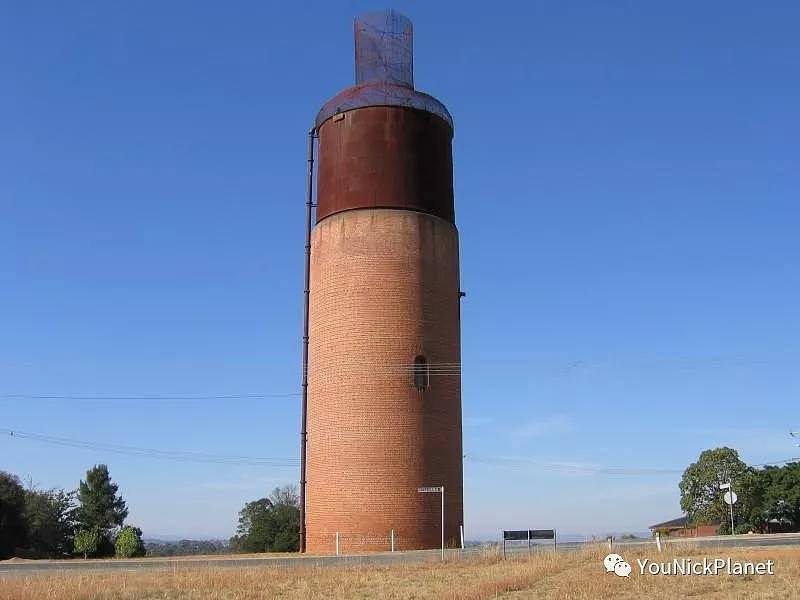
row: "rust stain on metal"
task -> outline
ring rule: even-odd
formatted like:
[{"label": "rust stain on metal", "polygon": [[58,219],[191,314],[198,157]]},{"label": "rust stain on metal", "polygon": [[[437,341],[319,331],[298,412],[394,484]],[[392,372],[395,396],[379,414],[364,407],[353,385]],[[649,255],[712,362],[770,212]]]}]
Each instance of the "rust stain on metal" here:
[{"label": "rust stain on metal", "polygon": [[452,172],[452,130],[444,120],[428,112],[393,106],[375,106],[348,111],[343,119],[325,121],[319,132],[319,168],[317,222],[336,212],[357,208],[393,208],[408,209],[432,214],[454,223]]}]

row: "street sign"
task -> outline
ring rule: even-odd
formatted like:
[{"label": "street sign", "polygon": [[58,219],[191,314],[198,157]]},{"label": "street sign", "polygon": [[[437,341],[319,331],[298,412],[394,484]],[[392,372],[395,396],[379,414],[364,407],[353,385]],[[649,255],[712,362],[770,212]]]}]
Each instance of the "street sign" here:
[{"label": "street sign", "polygon": [[441,486],[435,486],[433,487],[420,487],[418,488],[418,492],[423,493],[439,493],[443,490]]},{"label": "street sign", "polygon": [[547,530],[530,530],[530,539],[543,539],[547,540],[551,539],[555,539],[555,530],[551,529]]},{"label": "street sign", "polygon": [[731,491],[727,491],[723,496],[724,501],[728,504],[731,505],[736,503],[738,499],[738,497],[736,493]]},{"label": "street sign", "polygon": [[503,530],[503,538],[510,541],[533,540],[538,540],[542,539],[546,540],[555,539],[555,530],[551,529],[547,530]]},{"label": "street sign", "polygon": [[719,489],[723,490],[730,489],[731,485],[730,483],[724,483],[719,485]]},{"label": "street sign", "polygon": [[554,549],[556,545],[556,531],[553,529],[538,529],[536,530],[505,530],[502,532],[503,536],[503,556],[505,559],[506,551],[506,543],[516,541],[527,541],[530,552],[532,540],[544,540],[553,539]]}]

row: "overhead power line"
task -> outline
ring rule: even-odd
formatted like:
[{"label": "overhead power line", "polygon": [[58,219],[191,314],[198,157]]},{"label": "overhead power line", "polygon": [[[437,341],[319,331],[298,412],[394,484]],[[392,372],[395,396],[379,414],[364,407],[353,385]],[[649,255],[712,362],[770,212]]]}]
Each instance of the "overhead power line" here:
[{"label": "overhead power line", "polygon": [[258,399],[287,398],[300,396],[300,392],[288,392],[287,393],[261,394],[202,395],[114,395],[110,394],[86,395],[49,395],[27,394],[0,394],[0,398],[5,399],[55,400],[82,400],[97,401],[110,400],[127,401],[131,400],[142,401],[188,401]]},{"label": "overhead power line", "polygon": [[276,458],[211,454],[186,451],[164,450],[127,446],[106,444],[58,437],[10,429],[0,428],[0,434],[5,434],[15,439],[22,439],[68,447],[101,451],[152,458],[191,462],[223,464],[244,464],[265,466],[277,468],[296,468],[300,465],[298,459],[286,458]]},{"label": "overhead power line", "polygon": [[470,462],[518,469],[534,467],[550,471],[576,473],[595,473],[609,475],[672,475],[682,473],[683,469],[651,467],[616,466],[586,464],[563,462],[546,462],[534,459],[503,457],[486,457],[467,454],[464,459]]},{"label": "overhead power line", "polygon": [[[506,467],[514,469],[537,468],[550,471],[573,473],[592,473],[606,475],[624,476],[673,475],[684,473],[685,469],[652,467],[599,465],[563,462],[547,462],[525,458],[497,457],[485,457],[467,454],[464,458],[466,461],[483,464]],[[782,465],[792,462],[800,461],[799,457],[793,457],[787,459],[751,465],[749,467],[759,468]]]},{"label": "overhead power line", "polygon": [[[27,440],[66,447],[102,451],[141,457],[200,463],[254,465],[278,468],[299,468],[299,459],[283,458],[211,454],[186,451],[166,450],[107,444],[59,437],[4,428],[0,428],[0,435],[7,435],[11,438]],[[599,465],[564,462],[549,462],[531,458],[517,457],[494,457],[466,454],[463,459],[469,462],[516,469],[526,469],[535,468],[543,470],[564,473],[584,473],[617,476],[650,476],[682,474],[686,469],[612,465]],[[800,460],[797,456],[782,460],[751,465],[757,468],[781,465]]]},{"label": "overhead power line", "polygon": [[[146,394],[122,394],[118,393],[100,394],[48,394],[8,393],[0,394],[0,399],[13,400],[17,399],[26,400],[64,400],[87,401],[156,401],[185,402],[219,400],[262,400],[280,398],[297,398],[301,397],[301,392],[282,392],[280,393],[220,394],[176,394],[168,393]],[[357,362],[342,365],[337,371],[361,370],[374,374],[392,375],[401,374],[412,375],[420,371],[420,366],[412,363],[392,363],[378,364]],[[425,370],[429,376],[455,376],[461,374],[461,363],[427,363]]]}]

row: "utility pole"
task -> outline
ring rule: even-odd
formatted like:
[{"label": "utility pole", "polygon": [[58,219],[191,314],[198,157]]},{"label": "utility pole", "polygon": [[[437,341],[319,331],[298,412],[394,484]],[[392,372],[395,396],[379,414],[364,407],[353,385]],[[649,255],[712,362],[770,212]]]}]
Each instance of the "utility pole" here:
[{"label": "utility pole", "polygon": [[441,547],[442,551],[441,556],[442,560],[444,560],[445,537],[445,488],[443,484],[441,487]]},{"label": "utility pole", "polygon": [[[730,488],[730,501],[729,508],[730,506],[731,529],[731,535],[735,534],[734,518],[733,513],[733,505],[735,501],[735,496],[732,488]],[[730,482],[729,485],[730,487]]]},{"label": "utility pole", "polygon": [[725,502],[729,504],[730,510],[731,531],[731,535],[734,535],[734,526],[733,505],[737,500],[737,496],[733,490],[731,481],[730,480],[726,483],[718,485],[721,490],[727,490],[724,496]]}]

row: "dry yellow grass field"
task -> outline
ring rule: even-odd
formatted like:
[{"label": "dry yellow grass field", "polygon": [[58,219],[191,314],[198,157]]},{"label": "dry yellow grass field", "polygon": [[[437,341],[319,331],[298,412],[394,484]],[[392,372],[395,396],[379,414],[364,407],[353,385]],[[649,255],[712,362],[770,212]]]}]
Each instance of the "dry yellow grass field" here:
[{"label": "dry yellow grass field", "polygon": [[[622,551],[623,556],[635,569],[628,579],[606,572],[601,563],[608,550],[600,546],[578,552],[557,553],[542,551],[504,561],[493,554],[474,559],[409,565],[311,568],[178,568],[165,572],[128,572],[15,576],[0,576],[0,599],[5,600],[56,600],[111,599],[142,600],[149,599],[178,600],[333,599],[425,599],[546,598],[601,599],[677,598],[800,599],[800,548],[770,548],[702,550],[686,547],[658,554],[652,548]],[[754,561],[775,560],[774,576],[667,576],[639,575],[636,558],[664,561],[684,557],[704,557]]]}]

